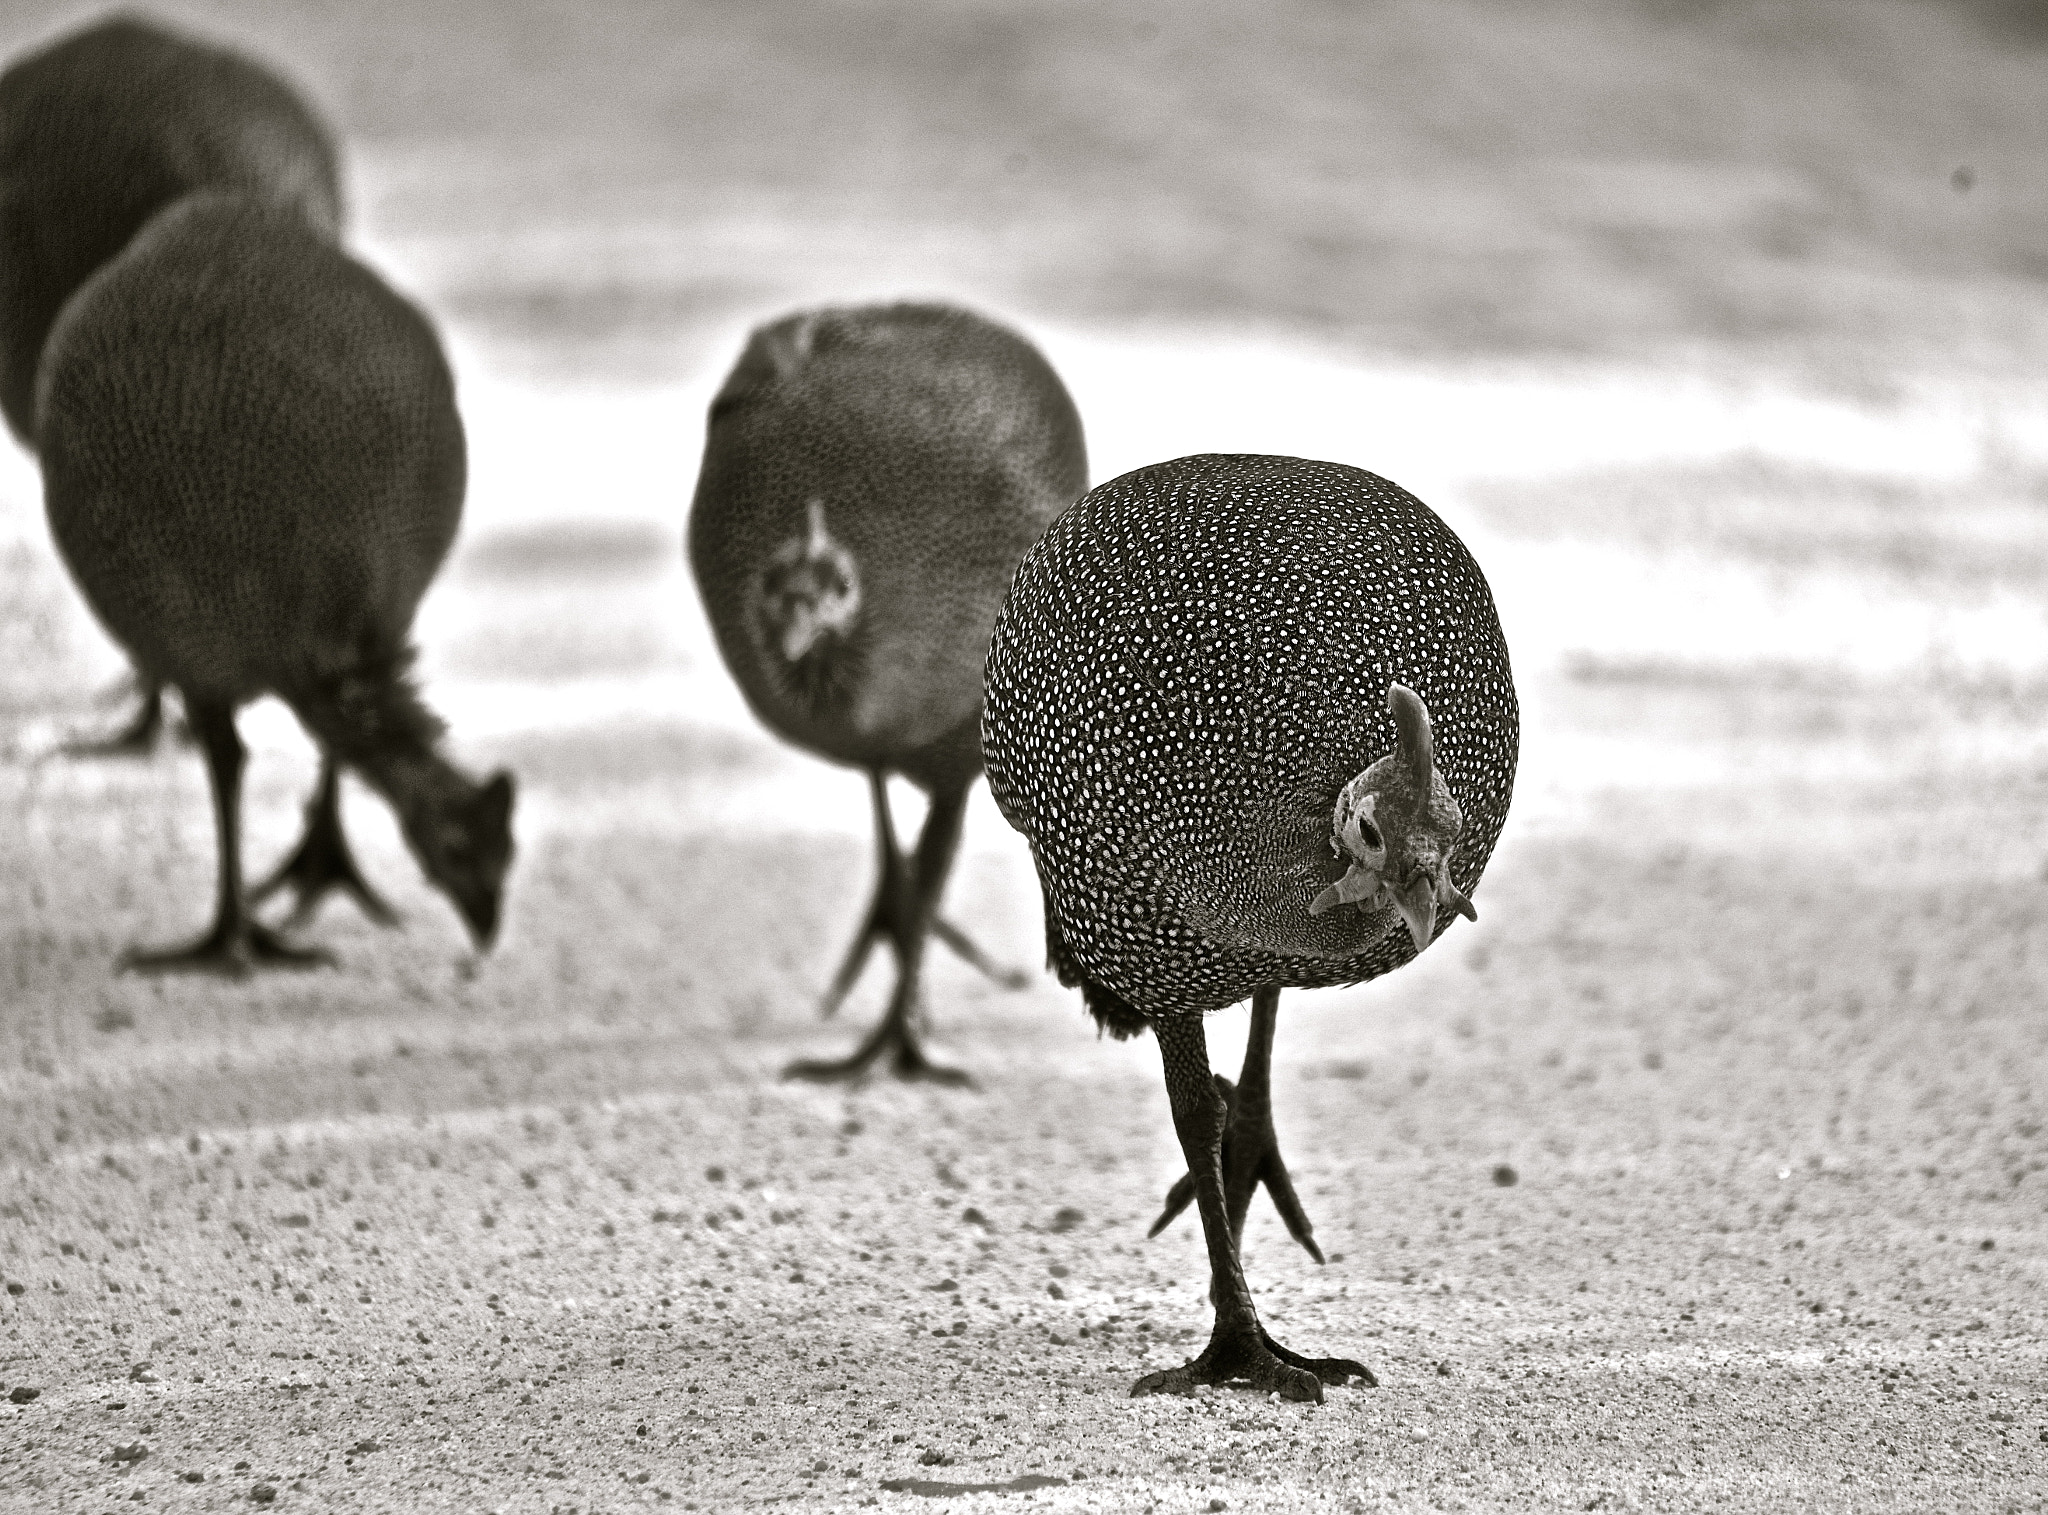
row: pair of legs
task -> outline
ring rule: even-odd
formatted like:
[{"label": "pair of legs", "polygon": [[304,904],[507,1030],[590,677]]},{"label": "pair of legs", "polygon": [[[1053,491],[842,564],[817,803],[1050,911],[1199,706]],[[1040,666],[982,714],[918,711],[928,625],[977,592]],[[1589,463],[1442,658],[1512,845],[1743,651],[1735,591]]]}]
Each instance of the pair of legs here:
[{"label": "pair of legs", "polygon": [[1237,1085],[1211,1073],[1201,1015],[1153,1017],[1176,1129],[1189,1171],[1169,1192],[1164,1212],[1148,1233],[1155,1236],[1192,1201],[1196,1204],[1209,1255],[1215,1321],[1210,1343],[1198,1357],[1180,1367],[1147,1374],[1133,1386],[1131,1394],[1192,1393],[1197,1385],[1243,1382],[1290,1400],[1321,1402],[1323,1384],[1342,1385],[1355,1378],[1369,1386],[1377,1382],[1365,1365],[1348,1359],[1305,1359],[1274,1342],[1259,1320],[1240,1263],[1241,1232],[1253,1192],[1264,1183],[1294,1238],[1320,1263],[1323,1259],[1277,1147],[1271,1121],[1270,1060],[1280,990],[1270,985],[1255,993],[1244,1067]]},{"label": "pair of legs", "polygon": [[217,914],[210,930],[189,946],[155,951],[130,951],[122,966],[139,971],[193,970],[241,974],[256,966],[308,967],[330,961],[323,951],[290,946],[276,933],[253,918],[251,906],[280,889],[290,887],[296,898],[288,923],[305,921],[327,891],[338,888],[353,894],[370,917],[388,925],[397,918],[361,876],[340,825],[338,766],[323,752],[318,787],[306,806],[307,826],[301,842],[276,871],[253,890],[244,890],[240,860],[239,809],[246,752],[236,729],[233,706],[186,699],[187,719],[207,761],[219,850]]},{"label": "pair of legs", "polygon": [[879,877],[874,898],[821,1004],[821,1014],[830,1018],[856,981],[877,941],[888,941],[898,961],[898,979],[882,1021],[849,1057],[836,1060],[799,1060],[785,1070],[786,1077],[823,1081],[852,1078],[886,1057],[890,1070],[899,1076],[957,1085],[971,1082],[968,1074],[931,1063],[921,1047],[918,1031],[921,966],[926,941],[935,934],[965,960],[1005,987],[1017,988],[1028,982],[1027,975],[995,965],[965,934],[937,914],[937,904],[958,849],[970,786],[934,790],[914,851],[906,858],[897,841],[882,770],[869,770],[879,857]]}]

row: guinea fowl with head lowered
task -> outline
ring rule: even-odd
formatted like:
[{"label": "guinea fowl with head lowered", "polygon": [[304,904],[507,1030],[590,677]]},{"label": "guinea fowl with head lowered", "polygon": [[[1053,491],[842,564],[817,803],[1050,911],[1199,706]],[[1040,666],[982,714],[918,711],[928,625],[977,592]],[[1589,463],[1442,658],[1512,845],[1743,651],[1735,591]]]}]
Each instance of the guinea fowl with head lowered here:
[{"label": "guinea fowl with head lowered", "polygon": [[[1080,419],[1056,374],[1032,346],[1004,328],[951,306],[903,304],[801,312],[757,330],[711,407],[705,454],[689,524],[689,557],[723,657],[759,719],[797,746],[868,772],[881,876],[854,941],[825,998],[827,1014],[843,999],[877,940],[894,947],[899,975],[882,1023],[848,1059],[796,1063],[791,1075],[828,1079],[857,1074],[884,1056],[900,1076],[958,1080],[924,1056],[916,1026],[922,954],[932,932],[988,973],[1013,983],[936,911],[959,842],[969,788],[981,770],[981,688],[989,631],[1018,560],[1047,524],[1087,485]],[[886,785],[889,774],[903,774],[930,796],[923,829],[908,859],[897,846]]]},{"label": "guinea fowl with head lowered", "polygon": [[54,539],[97,614],[147,674],[178,686],[210,768],[220,852],[218,909],[213,929],[192,948],[132,956],[133,966],[242,970],[254,962],[316,961],[249,918],[239,867],[240,705],[267,692],[288,704],[327,754],[358,771],[395,806],[405,838],[431,880],[450,896],[480,945],[494,939],[510,852],[511,778],[470,781],[440,755],[441,724],[423,705],[410,679],[412,615],[457,532],[467,464],[451,375],[428,321],[380,280],[289,211],[230,195],[196,194],[164,212],[80,289],[53,330],[42,366],[37,410],[48,515]]},{"label": "guinea fowl with head lowered", "polygon": [[[10,65],[0,76],[0,414],[24,446],[35,447],[35,376],[47,335],[66,299],[157,213],[196,189],[232,190],[292,210],[325,236],[336,237],[343,217],[336,151],[327,129],[291,87],[259,64],[233,52],[123,14],[72,32]],[[121,735],[76,750],[138,754],[152,748],[162,723],[161,686],[144,677],[140,710]]]},{"label": "guinea fowl with head lowered", "polygon": [[[1044,892],[1049,960],[1106,1030],[1119,1037],[1154,1030],[1188,1174],[1171,1193],[1162,1226],[1192,1197],[1205,1230],[1216,1319],[1209,1347],[1191,1363],[1140,1378],[1134,1395],[1240,1381],[1296,1399],[1321,1400],[1323,1382],[1374,1381],[1362,1363],[1296,1356],[1265,1334],[1241,1269],[1238,1244],[1252,1191],[1263,1182],[1295,1237],[1321,1261],[1271,1129],[1270,1054],[1280,989],[1359,983],[1404,964],[1463,913],[1506,818],[1518,748],[1518,713],[1507,652],[1486,582],[1464,546],[1422,502],[1377,476],[1343,465],[1267,456],[1197,456],[1138,470],[1091,490],[1027,555],[995,627],[988,663],[984,735],[991,789],[1006,818],[1029,839]],[[1235,1087],[1210,1073],[1202,1016],[1250,997],[1254,1001],[1244,1071]]]}]

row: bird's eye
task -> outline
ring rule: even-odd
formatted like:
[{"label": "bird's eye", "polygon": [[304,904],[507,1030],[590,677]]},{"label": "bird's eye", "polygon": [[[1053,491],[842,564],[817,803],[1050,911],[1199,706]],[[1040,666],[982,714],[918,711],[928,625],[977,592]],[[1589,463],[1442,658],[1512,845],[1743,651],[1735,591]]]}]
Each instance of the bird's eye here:
[{"label": "bird's eye", "polygon": [[1367,846],[1375,850],[1383,850],[1385,845],[1382,835],[1371,820],[1361,818],[1359,823],[1361,836]]}]

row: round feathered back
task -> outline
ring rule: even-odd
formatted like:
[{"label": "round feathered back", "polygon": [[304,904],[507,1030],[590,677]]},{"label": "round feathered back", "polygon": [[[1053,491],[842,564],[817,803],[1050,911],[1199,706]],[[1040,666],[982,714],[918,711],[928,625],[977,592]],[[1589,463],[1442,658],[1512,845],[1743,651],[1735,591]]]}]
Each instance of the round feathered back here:
[{"label": "round feathered back", "polygon": [[1214,1010],[1268,983],[1312,986],[1370,979],[1414,955],[1406,935],[1357,910],[1310,915],[1309,905],[1346,870],[1331,847],[1333,805],[1344,785],[1396,746],[1397,727],[1421,714],[1387,700],[1391,684],[1412,688],[1428,716],[1410,730],[1409,749],[1424,748],[1466,817],[1449,876],[1468,895],[1481,874],[1507,812],[1518,748],[1518,712],[1507,653],[1487,584],[1465,547],[1423,503],[1383,478],[1343,465],[1282,457],[1209,455],[1144,468],[1097,487],[1057,520],[1023,562],[996,626],[989,659],[983,735],[991,788],[1005,816],[1032,841],[1053,929],[1080,974],[1149,1013]]},{"label": "round feathered back", "polygon": [[327,128],[287,84],[250,59],[129,16],[118,16],[75,32],[13,64],[0,77],[0,412],[19,439],[34,445],[33,392],[39,356],[57,312],[88,275],[121,250],[151,216],[187,194],[202,189],[234,191],[293,210],[323,236],[336,237],[343,217],[335,148]]},{"label": "round feathered back", "polygon": [[934,777],[932,764],[969,779],[979,765],[978,714],[988,632],[1017,563],[1030,543],[1087,485],[1079,416],[1053,369],[1027,340],[973,313],[943,305],[899,304],[803,311],[756,330],[711,408],[703,463],[689,521],[689,556],[722,654],[758,716],[781,735],[829,758]]},{"label": "round feathered back", "polygon": [[465,445],[450,372],[428,320],[371,272],[288,211],[226,195],[193,194],[161,214],[69,301],[49,340],[39,390],[45,499],[53,536],[94,610],[146,670],[198,696],[230,702],[326,681],[351,669],[400,663],[414,611],[456,534],[465,486]]}]

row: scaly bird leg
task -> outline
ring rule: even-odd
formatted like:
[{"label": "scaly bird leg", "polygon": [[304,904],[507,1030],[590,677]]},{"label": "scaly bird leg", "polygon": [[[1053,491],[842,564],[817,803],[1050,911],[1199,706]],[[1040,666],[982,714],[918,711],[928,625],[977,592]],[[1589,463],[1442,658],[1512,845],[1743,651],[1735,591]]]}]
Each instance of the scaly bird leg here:
[{"label": "scaly bird leg", "polygon": [[[1229,1111],[1222,1157],[1232,1240],[1239,1240],[1252,1193],[1263,1183],[1291,1235],[1320,1264],[1324,1259],[1279,1150],[1272,1122],[1270,1082],[1271,1048],[1277,1021],[1278,988],[1268,986],[1255,994],[1243,1068],[1237,1085],[1218,1075],[1214,1082]],[[1194,1195],[1192,1175],[1183,1177],[1170,1189],[1162,1213],[1147,1233],[1154,1238],[1184,1210]]]},{"label": "scaly bird leg", "polygon": [[1300,1358],[1272,1341],[1260,1322],[1242,1272],[1226,1199],[1221,1149],[1229,1110],[1211,1075],[1200,1015],[1154,1017],[1176,1130],[1188,1165],[1211,1265],[1210,1296],[1216,1312],[1211,1339],[1200,1356],[1179,1367],[1145,1375],[1131,1388],[1132,1397],[1161,1393],[1192,1394],[1197,1385],[1243,1383],[1293,1401],[1322,1402],[1324,1381],[1340,1383],[1355,1375],[1373,1381],[1361,1366],[1346,1363],[1343,1377],[1325,1375],[1319,1362]]},{"label": "scaly bird leg", "polygon": [[235,728],[232,707],[188,701],[187,714],[207,759],[214,804],[219,855],[217,913],[212,930],[189,947],[152,951],[131,950],[122,961],[122,969],[141,971],[197,971],[242,976],[255,966],[311,967],[332,961],[323,951],[293,947],[249,916],[243,892],[239,853],[239,816],[240,782],[246,754]]},{"label": "scaly bird leg", "polygon": [[966,790],[935,793],[913,857],[906,861],[898,849],[883,774],[870,771],[878,847],[883,861],[877,899],[827,995],[826,1014],[831,1012],[859,972],[874,937],[885,934],[894,946],[899,966],[898,980],[883,1020],[850,1056],[839,1060],[801,1060],[785,1068],[784,1077],[830,1082],[857,1077],[887,1052],[891,1071],[901,1077],[956,1085],[971,1083],[968,1074],[931,1063],[920,1045],[917,1023],[923,949],[932,930],[936,902],[957,849],[964,816]]},{"label": "scaly bird leg", "polygon": [[284,923],[294,927],[309,920],[326,894],[338,888],[352,896],[370,919],[384,925],[396,925],[399,916],[365,880],[350,850],[340,820],[338,764],[323,751],[318,786],[305,806],[306,826],[301,842],[271,875],[248,892],[249,904],[257,904],[282,888],[290,887],[295,902]]},{"label": "scaly bird leg", "polygon": [[[875,943],[881,940],[897,941],[902,934],[894,909],[903,884],[898,876],[907,864],[893,843],[878,848],[880,864],[876,890],[867,913],[820,1005],[820,1018],[831,1019],[858,978]],[[1003,988],[1014,990],[1026,987],[1031,982],[1028,972],[996,962],[959,928],[936,913],[936,902],[952,860],[950,851],[941,859],[936,880],[926,878],[926,840],[931,834],[929,819],[919,842],[917,876],[912,885],[915,894],[930,903],[929,931],[970,965]],[[879,790],[883,781],[878,774],[871,774],[871,785]]]}]

